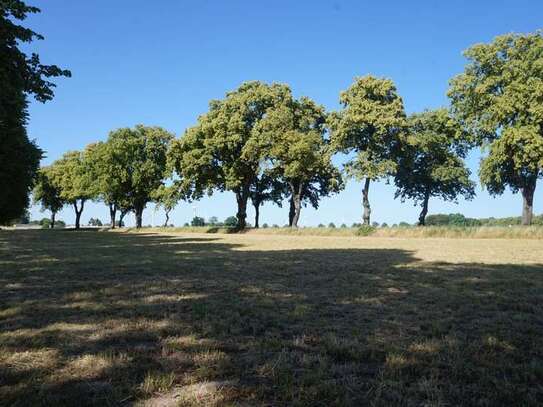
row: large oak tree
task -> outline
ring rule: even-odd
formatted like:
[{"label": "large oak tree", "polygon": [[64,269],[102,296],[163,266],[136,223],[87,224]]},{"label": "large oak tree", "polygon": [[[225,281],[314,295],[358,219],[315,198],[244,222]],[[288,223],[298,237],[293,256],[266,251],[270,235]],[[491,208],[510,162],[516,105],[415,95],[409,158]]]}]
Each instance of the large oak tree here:
[{"label": "large oak tree", "polygon": [[395,155],[399,147],[406,124],[406,118],[402,98],[398,95],[395,85],[391,80],[378,78],[370,76],[356,78],[353,84],[340,95],[340,102],[343,106],[343,110],[330,116],[330,125],[332,133],[332,141],[335,148],[341,152],[352,153],[352,157],[345,166],[348,175],[358,180],[364,180],[364,185],[362,193],[363,212],[363,223],[369,226],[371,210],[369,199],[370,182],[389,177],[395,173],[397,166],[395,160]]},{"label": "large oak tree", "polygon": [[0,1],[0,170],[0,225],[22,215],[29,203],[29,194],[33,186],[42,153],[34,141],[30,140],[26,131],[28,100],[28,95],[34,95],[35,99],[42,102],[52,99],[54,84],[46,79],[51,77],[70,76],[70,72],[53,65],[44,65],[37,54],[26,55],[20,48],[21,43],[29,43],[36,39],[43,39],[42,35],[16,23],[26,19],[28,14],[40,12],[38,8],[26,5],[22,0]]},{"label": "large oak tree", "polygon": [[243,229],[246,225],[247,202],[251,194],[251,187],[260,172],[263,153],[258,125],[268,112],[277,106],[281,101],[290,96],[290,90],[287,85],[275,84],[270,85],[257,81],[243,83],[237,90],[227,93],[224,99],[211,101],[208,112],[199,117],[197,124],[186,131],[183,137],[174,143],[171,156],[174,167],[180,176],[185,190],[192,190],[192,197],[197,199],[205,192],[211,194],[214,190],[223,191],[231,191],[236,195],[238,228]]},{"label": "large oak tree", "polygon": [[447,201],[455,202],[460,194],[467,200],[474,198],[474,184],[470,179],[470,171],[466,166],[463,160],[469,148],[467,137],[460,124],[451,117],[445,108],[411,115],[408,119],[408,136],[406,142],[401,147],[401,151],[398,155],[398,166],[394,179],[397,190],[395,196],[403,199],[413,199],[416,204],[422,204],[422,208],[419,218],[419,225],[423,226],[428,212],[428,203],[431,197],[437,197]]},{"label": "large oak tree", "polygon": [[488,44],[477,44],[464,52],[469,61],[465,68],[464,72],[451,80],[449,92],[454,114],[487,152],[481,163],[480,180],[492,195],[500,195],[508,186],[514,193],[521,191],[523,198],[522,224],[527,225],[531,224],[533,209],[533,199],[537,181],[543,174],[543,37],[540,31],[534,34],[510,34],[497,37],[494,41]]}]

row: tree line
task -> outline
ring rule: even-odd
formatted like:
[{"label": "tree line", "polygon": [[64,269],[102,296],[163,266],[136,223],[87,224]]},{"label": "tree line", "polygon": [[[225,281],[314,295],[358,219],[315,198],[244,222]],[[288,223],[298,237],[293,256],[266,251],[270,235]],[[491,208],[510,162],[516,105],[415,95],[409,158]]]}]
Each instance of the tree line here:
[{"label": "tree line", "polygon": [[[161,127],[140,126],[113,130],[106,141],[92,144],[81,151],[69,152],[49,166],[36,170],[41,151],[28,138],[25,132],[27,95],[32,93],[42,102],[51,98],[53,85],[44,78],[71,74],[55,66],[41,65],[37,56],[27,57],[17,49],[18,42],[41,38],[36,33],[13,24],[12,19],[22,19],[35,9],[16,1],[2,7],[1,24],[12,35],[2,45],[7,51],[1,63],[2,74],[21,81],[0,81],[9,93],[2,92],[2,137],[14,143],[2,143],[2,171],[0,175],[5,193],[0,204],[1,222],[12,218],[28,205],[28,192],[34,187],[34,199],[52,213],[51,225],[57,212],[67,204],[74,208],[76,229],[87,201],[101,199],[109,208],[112,228],[129,212],[135,213],[136,227],[141,227],[143,210],[152,201],[164,208],[167,222],[170,212],[180,200],[193,201],[215,192],[230,191],[235,195],[237,207],[237,227],[243,229],[247,223],[247,204],[255,207],[255,227],[259,226],[260,207],[266,202],[288,203],[288,225],[297,227],[303,206],[319,207],[320,198],[341,192],[347,177],[362,181],[363,224],[371,224],[370,186],[375,180],[392,180],[396,190],[395,197],[421,206],[419,224],[424,226],[431,197],[455,202],[460,196],[470,201],[475,195],[475,185],[464,161],[471,148],[480,147],[484,152],[479,171],[480,183],[493,195],[501,195],[508,186],[514,192],[521,192],[523,199],[522,224],[531,224],[536,183],[543,174],[543,40],[541,33],[502,35],[489,44],[477,44],[465,52],[468,62],[463,72],[451,80],[449,89],[450,107],[407,115],[400,95],[391,80],[370,75],[356,78],[350,87],[339,95],[340,109],[331,113],[308,97],[294,98],[289,85],[254,81],[244,83],[220,100],[211,100],[208,110],[179,139]],[[337,168],[331,160],[337,154],[345,154],[348,159],[343,168]],[[20,63],[13,67],[10,58]]]}]

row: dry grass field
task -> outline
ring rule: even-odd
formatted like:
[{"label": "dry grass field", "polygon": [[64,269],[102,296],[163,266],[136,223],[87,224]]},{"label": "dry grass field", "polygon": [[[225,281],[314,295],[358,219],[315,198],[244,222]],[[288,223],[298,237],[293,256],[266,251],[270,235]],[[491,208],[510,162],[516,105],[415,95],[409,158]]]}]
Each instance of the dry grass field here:
[{"label": "dry grass field", "polygon": [[298,406],[366,405],[379,406],[534,406],[543,404],[543,240],[407,238],[241,234],[183,234],[29,230],[25,231],[0,231],[0,404],[13,406],[36,405],[90,405],[211,406],[215,405]]}]

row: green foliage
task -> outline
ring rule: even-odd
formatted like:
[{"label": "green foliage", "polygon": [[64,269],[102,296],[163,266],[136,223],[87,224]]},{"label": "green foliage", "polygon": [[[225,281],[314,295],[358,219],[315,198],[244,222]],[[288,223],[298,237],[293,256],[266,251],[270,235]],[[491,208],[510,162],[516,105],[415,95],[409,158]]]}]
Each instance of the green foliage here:
[{"label": "green foliage", "polygon": [[388,226],[389,225],[385,222],[383,222],[380,227],[383,228],[387,228]]},{"label": "green foliage", "polygon": [[361,236],[369,236],[376,232],[376,226],[362,225],[357,229],[356,235]]},{"label": "green foliage", "polygon": [[20,217],[29,203],[29,194],[33,187],[42,153],[34,141],[29,140],[25,127],[28,116],[28,95],[34,95],[35,99],[42,102],[52,99],[54,84],[46,79],[51,77],[70,76],[70,72],[61,69],[54,65],[49,66],[41,64],[39,56],[33,53],[30,57],[20,50],[21,43],[29,43],[36,39],[43,39],[43,37],[30,29],[17,24],[30,14],[39,12],[39,8],[28,6],[22,1],[2,1],[0,5],[0,161],[0,183],[2,190],[0,194],[0,224],[8,223],[12,219]]},{"label": "green foliage", "polygon": [[269,225],[266,223],[265,222],[262,226],[262,228],[267,229],[265,228],[269,228]]},{"label": "green foliage", "polygon": [[238,220],[236,216],[229,216],[231,217],[227,217],[224,222],[223,222],[225,226],[232,227],[237,226],[238,222]]},{"label": "green foliage", "polygon": [[191,226],[196,227],[201,226],[205,226],[205,219],[201,217],[195,216],[191,221]]},{"label": "green foliage", "polygon": [[320,198],[340,191],[343,187],[343,182],[339,170],[331,163],[332,152],[325,137],[326,112],[323,107],[318,105],[308,98],[303,97],[298,100],[290,97],[285,99],[283,104],[270,111],[260,125],[265,152],[265,156],[271,163],[270,175],[275,179],[280,179],[287,187],[292,202],[289,222],[290,226],[296,226],[299,218],[302,205],[309,202],[314,208],[318,207]]},{"label": "green foliage", "polygon": [[404,108],[402,99],[398,96],[395,86],[391,80],[367,76],[356,78],[350,88],[340,94],[340,101],[344,110],[331,116],[330,121],[333,145],[337,150],[347,153],[354,152],[355,156],[346,165],[347,174],[357,179],[367,178],[374,180],[389,176],[395,172],[396,166],[394,159],[395,150],[401,140],[402,133],[406,125]]},{"label": "green foliage", "polygon": [[[133,209],[136,215],[136,226],[141,227],[143,211],[148,202],[152,201],[157,191],[163,183],[163,179],[168,175],[167,154],[173,135],[160,127],[150,127],[138,125],[134,128],[122,128],[111,132],[103,152],[104,163],[101,167],[106,171],[110,169],[112,176],[104,176],[101,189],[103,194],[107,194],[108,198],[115,201],[120,199],[119,205],[128,209]],[[167,190],[162,197],[167,196],[167,205],[171,205],[171,197],[175,198],[175,190]],[[112,190],[103,189],[103,185],[113,177],[114,186]]]},{"label": "green foliage", "polygon": [[432,226],[480,226],[483,224],[480,220],[471,218],[467,218],[463,215],[459,213],[454,214],[440,214],[428,215],[426,219],[426,224]]},{"label": "green foliage", "polygon": [[90,218],[89,222],[88,220],[88,225],[90,226],[94,226],[99,227],[103,226],[103,224],[100,219],[96,218]]},{"label": "green foliage", "polygon": [[335,224],[332,222],[331,221],[328,225],[328,228],[336,228]]},{"label": "green foliage", "polygon": [[251,185],[261,170],[262,154],[262,141],[259,130],[259,123],[272,108],[277,105],[286,97],[290,96],[290,90],[286,85],[274,84],[270,85],[254,81],[242,84],[237,90],[227,93],[225,99],[211,101],[209,111],[198,118],[198,123],[186,131],[184,136],[173,144],[170,156],[171,165],[181,177],[184,188],[191,191],[192,198],[198,199],[205,192],[210,194],[215,190],[223,191],[227,190],[235,193],[238,206],[238,227],[244,228],[246,224],[246,205],[249,198]]},{"label": "green foliage", "polygon": [[350,88],[340,94],[340,102],[343,107],[341,111],[330,116],[329,120],[332,136],[332,144],[336,150],[346,153],[354,153],[349,161],[344,165],[348,175],[359,180],[365,178],[365,184],[363,189],[364,223],[369,225],[371,212],[369,200],[369,190],[370,182],[393,175],[397,168],[395,157],[401,144],[406,123],[406,118],[402,99],[400,98],[392,81],[387,79],[381,79],[370,76],[356,78]]},{"label": "green foliage", "polygon": [[496,37],[493,42],[486,44],[478,44],[468,49],[465,54],[469,61],[463,73],[455,77],[450,84],[449,95],[454,113],[474,137],[475,141],[488,148],[488,155],[482,160],[480,172],[481,183],[488,189],[490,194],[499,195],[508,187],[514,192],[522,191],[524,201],[523,223],[530,224],[532,215],[533,196],[537,180],[543,175],[543,108],[542,102],[543,97],[543,37],[540,31],[532,34],[509,34]]},{"label": "green foliage", "polygon": [[60,211],[67,201],[62,199],[60,185],[53,183],[52,176],[52,172],[55,168],[48,166],[50,167],[42,167],[39,171],[36,184],[33,193],[34,202],[42,204],[41,205],[42,210],[48,210],[54,213]]},{"label": "green foliage", "polygon": [[402,202],[407,199],[413,199],[416,205],[422,202],[422,211],[419,218],[419,224],[424,225],[426,214],[428,210],[428,202],[431,197],[437,197],[447,201],[456,201],[459,194],[469,200],[475,196],[474,183],[469,179],[470,171],[465,165],[463,160],[469,145],[468,137],[458,122],[450,117],[445,108],[411,115],[408,120],[409,126],[408,137],[399,154],[398,167],[394,180],[397,189],[394,197],[400,197]]},{"label": "green foliage", "polygon": [[213,216],[208,219],[208,224],[211,226],[215,226],[220,224],[217,217],[215,216]]}]

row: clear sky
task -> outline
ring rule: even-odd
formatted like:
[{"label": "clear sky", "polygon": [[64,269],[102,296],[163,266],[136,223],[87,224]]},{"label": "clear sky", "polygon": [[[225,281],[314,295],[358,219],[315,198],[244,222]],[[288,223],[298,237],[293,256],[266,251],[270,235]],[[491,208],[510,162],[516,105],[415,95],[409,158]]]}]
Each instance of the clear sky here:
[{"label": "clear sky", "polygon": [[[40,7],[43,11],[24,22],[47,38],[27,48],[38,51],[44,63],[54,63],[71,70],[74,77],[59,81],[55,99],[45,104],[33,102],[30,108],[29,133],[48,154],[42,164],[48,164],[68,150],[81,149],[88,143],[106,139],[110,130],[139,123],[162,126],[179,136],[206,110],[210,99],[218,98],[247,80],[288,83],[296,96],[307,95],[331,110],[337,109],[339,92],[347,88],[355,76],[370,74],[393,79],[409,113],[447,105],[446,91],[451,77],[462,71],[465,61],[461,52],[474,43],[491,41],[497,35],[510,32],[531,32],[543,27],[543,4],[541,0],[386,1],[302,0],[294,1],[114,0],[73,1],[65,0],[27,0],[30,4]],[[332,222],[350,224],[361,219],[361,183],[350,180],[345,190],[337,196],[324,199],[318,211],[308,208],[302,209],[301,226]],[[459,205],[430,200],[430,213],[459,212],[475,217],[521,215],[521,196],[508,193],[492,199],[478,187],[478,196],[471,202],[460,201]],[[411,203],[394,200],[394,187],[384,182],[371,186],[372,220],[391,224],[401,221],[416,222],[419,210]],[[193,215],[223,219],[236,211],[234,194],[222,193],[192,204],[180,202],[171,219],[178,225],[190,220]],[[288,209],[267,205],[261,210],[261,222],[283,225],[287,222]],[[88,204],[83,214],[84,224],[91,216],[109,220],[104,204]],[[153,213],[152,206],[144,212],[144,225],[163,220],[162,212]],[[543,188],[541,184],[535,195],[535,213],[543,213]],[[476,181],[479,153],[474,151],[468,161]],[[59,217],[73,223],[73,210],[67,207]],[[33,207],[33,218],[49,216]],[[250,207],[248,219],[252,221],[253,211]]]}]

